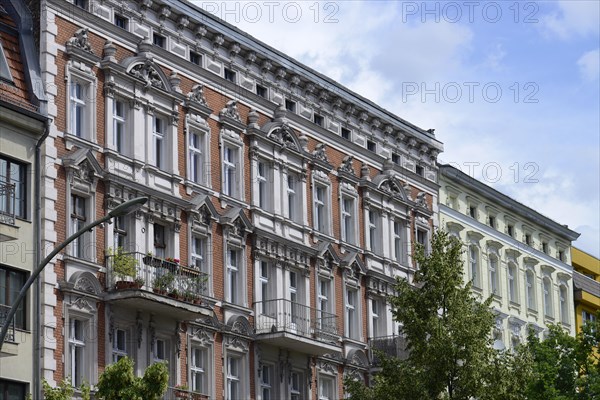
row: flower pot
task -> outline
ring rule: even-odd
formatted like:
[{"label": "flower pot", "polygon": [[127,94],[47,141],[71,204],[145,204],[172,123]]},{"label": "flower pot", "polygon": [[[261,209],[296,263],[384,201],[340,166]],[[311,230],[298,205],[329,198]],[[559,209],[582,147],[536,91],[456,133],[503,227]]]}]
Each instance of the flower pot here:
[{"label": "flower pot", "polygon": [[160,295],[166,295],[167,291],[159,288],[153,288],[153,292]]},{"label": "flower pot", "polygon": [[117,281],[115,285],[116,289],[119,290],[127,289],[135,287],[136,282],[126,281]]}]

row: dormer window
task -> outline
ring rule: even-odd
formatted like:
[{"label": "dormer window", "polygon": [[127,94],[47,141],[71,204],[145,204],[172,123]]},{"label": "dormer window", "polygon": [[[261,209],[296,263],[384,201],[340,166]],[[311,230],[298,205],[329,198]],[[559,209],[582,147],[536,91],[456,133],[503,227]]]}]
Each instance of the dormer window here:
[{"label": "dormer window", "polygon": [[11,74],[10,71],[5,53],[1,41],[0,43],[0,77],[1,79],[6,81],[13,82],[13,79]]}]

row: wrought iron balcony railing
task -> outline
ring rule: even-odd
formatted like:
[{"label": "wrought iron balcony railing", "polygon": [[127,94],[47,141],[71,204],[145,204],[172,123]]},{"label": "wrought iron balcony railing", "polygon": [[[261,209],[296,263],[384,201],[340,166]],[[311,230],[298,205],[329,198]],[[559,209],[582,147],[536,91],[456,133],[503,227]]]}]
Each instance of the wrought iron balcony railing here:
[{"label": "wrought iron balcony railing", "polygon": [[407,342],[403,335],[391,335],[393,336],[377,337],[368,339],[370,358],[372,365],[377,365],[381,362],[378,356],[378,351],[389,357],[396,357],[402,359],[406,359],[408,356],[408,352],[406,348]]},{"label": "wrought iron balcony railing", "polygon": [[9,323],[10,325],[7,334],[5,341],[9,342],[14,342],[15,336],[15,321],[13,317],[12,321],[7,321],[7,317],[11,308],[11,306],[0,304],[0,327],[4,326],[4,324]]},{"label": "wrought iron balcony railing", "polygon": [[[107,267],[108,277],[107,281],[108,289],[121,289],[134,288],[149,291],[179,299],[187,302],[199,304],[203,297],[207,296],[207,291],[209,275],[194,268],[190,268],[179,264],[178,260],[168,259],[162,259],[140,253],[119,253],[107,257]],[[135,272],[131,272],[132,268]]]},{"label": "wrought iron balcony railing", "polygon": [[256,334],[263,334],[283,332],[291,333],[308,338],[329,342],[335,342],[338,338],[337,319],[336,315],[284,299],[274,299],[255,303],[256,316]]},{"label": "wrought iron balcony railing", "polygon": [[11,225],[15,225],[15,185],[8,183],[0,182],[0,223]]}]

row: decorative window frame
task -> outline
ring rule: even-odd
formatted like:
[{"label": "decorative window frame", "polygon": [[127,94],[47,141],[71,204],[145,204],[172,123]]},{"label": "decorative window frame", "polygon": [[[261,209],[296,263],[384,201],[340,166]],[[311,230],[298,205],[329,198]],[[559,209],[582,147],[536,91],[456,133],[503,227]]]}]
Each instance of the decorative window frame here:
[{"label": "decorative window frame", "polygon": [[[246,273],[247,269],[246,262],[246,256],[245,247],[238,243],[234,243],[226,240],[224,248],[224,254],[223,256],[225,273],[224,286],[224,301],[230,304],[244,307],[248,307],[247,290],[245,282],[246,282]],[[229,263],[229,252],[231,249],[237,253],[237,273],[236,280],[238,291],[238,299],[242,301],[234,302],[232,300],[232,294],[229,289]]]},{"label": "decorative window frame", "polygon": [[[356,341],[364,341],[362,318],[363,313],[362,306],[362,296],[360,283],[358,279],[353,279],[348,277],[346,273],[343,285],[344,294],[344,328],[345,338]],[[354,291],[355,297],[354,312],[356,319],[354,326],[350,326],[347,318],[348,314],[348,308],[349,304],[348,299],[348,290]]]},{"label": "decorative window frame", "polygon": [[[252,188],[252,205],[267,213],[272,214],[276,212],[278,208],[276,204],[276,199],[273,195],[281,190],[277,187],[280,180],[276,180],[276,176],[279,175],[280,167],[278,162],[271,160],[263,156],[259,155],[251,159],[251,182],[253,183]],[[264,192],[263,197],[264,204],[261,204],[261,185],[263,185]],[[263,166],[262,176],[260,172],[260,165]]]},{"label": "decorative window frame", "polygon": [[228,363],[229,358],[232,357],[239,359],[239,385],[240,391],[237,398],[241,399],[250,397],[250,376],[249,355],[248,353],[249,345],[247,341],[232,335],[226,335],[223,344],[223,357],[224,363],[223,374],[224,394],[226,399],[229,399],[228,386],[228,372],[229,368]]},{"label": "decorative window frame", "polygon": [[[359,231],[360,233],[359,220],[359,198],[357,189],[351,183],[345,182],[340,182],[339,187],[339,203],[340,217],[340,240],[346,244],[356,247],[360,246],[360,238]],[[344,198],[350,198],[353,202],[353,206],[350,215],[352,223],[352,234],[353,238],[347,238],[348,234],[345,230],[344,225]]]},{"label": "decorative window frame", "polygon": [[[530,264],[525,264],[525,271],[524,276],[525,278],[523,283],[525,290],[525,300],[527,309],[536,313],[539,310],[537,298],[536,282],[537,276],[534,265]],[[533,282],[531,282],[531,286],[529,285],[528,278],[529,276],[532,277]],[[531,297],[529,294],[529,288],[531,288]]]},{"label": "decorative window frame", "polygon": [[445,188],[446,195],[445,204],[448,207],[452,209],[460,212],[460,205],[459,201],[460,195],[461,194],[460,190],[450,185],[446,185]]},{"label": "decorative window frame", "polygon": [[[200,115],[191,113],[186,115],[184,128],[185,126],[186,172],[186,178],[185,182],[186,186],[194,187],[198,186],[208,188],[212,188],[211,153],[210,145],[211,141],[211,130],[206,120]],[[201,163],[200,172],[201,176],[199,180],[193,180],[193,175],[191,161],[191,134],[199,134],[201,139],[200,150],[200,159]]]},{"label": "decorative window frame", "polygon": [[[87,144],[92,143],[97,144],[96,104],[98,80],[91,67],[81,61],[73,60],[69,60],[65,68],[65,99],[66,103],[65,124],[65,133],[67,150],[71,149],[73,144]],[[76,82],[83,85],[85,101],[84,118],[82,131],[86,136],[78,136],[74,130],[71,99],[71,93],[73,86]]]},{"label": "decorative window frame", "polygon": [[[282,205],[285,211],[281,213],[292,223],[298,225],[305,225],[306,223],[307,210],[306,197],[306,176],[302,165],[287,164],[282,167],[282,193],[283,203]],[[295,186],[294,191],[295,203],[294,208],[297,214],[290,218],[289,205],[289,190],[288,192],[289,185],[288,180],[290,176],[293,176],[295,180]]]},{"label": "decorative window frame", "polygon": [[[519,289],[521,286],[519,270],[519,265],[516,259],[513,258],[509,258],[506,263],[506,270],[507,278],[506,276],[507,288],[507,296],[510,303],[517,305],[521,304],[520,293]],[[511,266],[515,267],[514,268],[514,274],[512,278],[513,282],[514,298],[511,298],[510,291]]]},{"label": "decorative window frame", "polygon": [[187,369],[186,373],[188,385],[191,391],[193,391],[192,382],[192,361],[193,357],[192,352],[194,348],[201,348],[207,352],[206,358],[207,364],[205,368],[206,383],[208,389],[208,393],[201,393],[208,395],[211,399],[214,395],[215,389],[215,374],[210,372],[216,370],[214,356],[215,346],[214,333],[207,330],[201,327],[195,326],[188,327],[187,344],[188,342],[187,351]]},{"label": "decorative window frame", "polygon": [[[486,256],[487,258],[487,264],[488,288],[490,293],[496,297],[502,297],[502,288],[500,284],[501,280],[502,259],[501,257],[500,248],[503,246],[497,242],[488,240],[486,244],[487,250]],[[492,279],[492,261],[495,260],[496,264],[495,271],[495,279]],[[493,289],[495,285],[496,290]]]},{"label": "decorative window frame", "polygon": [[[64,344],[65,354],[64,365],[65,371],[71,371],[70,342],[70,334],[71,320],[76,319],[85,321],[84,339],[92,339],[97,337],[98,318],[96,301],[86,297],[77,295],[73,293],[70,293],[65,296],[64,319]],[[98,363],[93,361],[98,360],[98,340],[85,340],[85,347],[84,374],[83,379],[91,384],[96,384],[98,375]]]},{"label": "decorative window frame", "polygon": [[[317,398],[320,400],[325,399],[332,400],[338,397],[337,367],[337,365],[326,361],[319,360],[317,364]],[[325,397],[321,395],[321,383],[325,380],[329,380],[332,384],[332,393],[333,397]]]},{"label": "decorative window frame", "polygon": [[426,236],[424,245],[426,254],[429,254],[431,246],[430,240],[432,236],[431,228],[429,224],[427,219],[421,216],[416,216],[414,226],[414,234],[415,242],[418,242],[418,230],[424,231]]},{"label": "decorative window frame", "polygon": [[477,221],[479,221],[479,207],[481,203],[481,201],[473,196],[467,195],[466,198],[467,205],[465,214],[470,217],[471,217],[470,212],[471,207],[475,207],[475,215],[471,218],[473,218]]},{"label": "decorative window frame", "polygon": [[[573,298],[570,294],[569,286],[567,282],[563,280],[559,280],[558,289],[558,305],[559,317],[558,319],[561,324],[565,326],[571,326],[571,314],[569,304],[570,304],[569,300]],[[563,288],[565,292],[564,297],[562,292]],[[566,305],[563,310],[563,304]]]},{"label": "decorative window frame", "polygon": [[[244,163],[244,144],[238,133],[226,128],[222,128],[219,137],[219,142],[221,162],[221,177],[220,181],[221,195],[221,203],[222,207],[226,207],[228,203],[228,200],[237,205],[243,204],[245,200]],[[235,157],[235,179],[236,181],[234,185],[235,193],[226,194],[224,190],[225,178],[225,147],[230,147],[236,152]]]},{"label": "decorative window frame", "polygon": [[117,340],[115,336],[115,330],[121,330],[126,332],[126,340],[125,342],[126,346],[125,355],[135,361],[137,358],[137,346],[134,342],[134,333],[137,329],[137,321],[132,322],[127,320],[124,318],[115,318],[111,314],[108,336],[109,345],[107,347],[108,352],[107,359],[114,363],[115,349],[115,344]]},{"label": "decorative window frame", "polygon": [[[330,237],[333,237],[332,216],[332,184],[326,172],[317,169],[313,169],[311,176],[312,196],[312,213],[313,219],[312,223],[313,233],[317,235],[322,235]],[[323,202],[324,210],[324,228],[325,232],[320,231],[317,226],[316,208],[317,190],[317,186],[323,187],[325,190],[325,198]]]}]

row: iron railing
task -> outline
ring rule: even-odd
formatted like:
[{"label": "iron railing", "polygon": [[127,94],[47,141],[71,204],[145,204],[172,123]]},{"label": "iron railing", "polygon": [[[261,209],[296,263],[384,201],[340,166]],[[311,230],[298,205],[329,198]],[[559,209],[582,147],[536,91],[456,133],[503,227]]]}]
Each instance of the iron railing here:
[{"label": "iron railing", "polygon": [[404,336],[400,335],[394,335],[390,336],[370,338],[368,341],[369,345],[369,351],[371,363],[373,365],[379,365],[380,361],[379,353],[382,353],[389,357],[394,357],[402,359],[408,359],[407,342]]},{"label": "iron railing", "polygon": [[7,334],[5,341],[9,342],[14,342],[15,336],[15,321],[14,317],[11,322],[7,322],[7,318],[11,308],[11,306],[0,304],[0,327],[4,326],[4,324],[9,323],[10,325]]},{"label": "iron railing", "polygon": [[13,184],[1,182],[0,185],[0,223],[11,225],[15,225],[15,185]]},{"label": "iron railing", "polygon": [[[188,302],[200,302],[202,298],[208,295],[208,283],[209,275],[194,268],[184,266],[175,260],[158,258],[140,253],[131,252],[107,256],[107,267],[108,277],[107,281],[108,289],[115,289],[135,288],[173,297]],[[128,265],[135,265],[135,276],[118,274],[119,265]]]},{"label": "iron railing", "polygon": [[210,396],[196,392],[194,392],[188,389],[184,389],[175,387],[168,387],[167,391],[162,399],[167,400],[177,400],[181,399],[200,400],[210,400]]},{"label": "iron railing", "polygon": [[337,320],[336,315],[284,299],[274,299],[255,303],[256,316],[256,333],[261,334],[283,332],[291,333],[309,338],[313,338],[328,342],[334,342],[338,339]]}]

